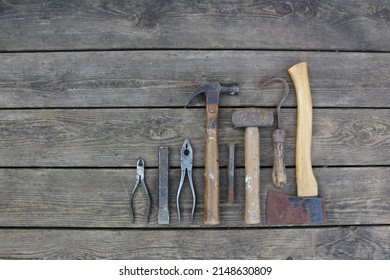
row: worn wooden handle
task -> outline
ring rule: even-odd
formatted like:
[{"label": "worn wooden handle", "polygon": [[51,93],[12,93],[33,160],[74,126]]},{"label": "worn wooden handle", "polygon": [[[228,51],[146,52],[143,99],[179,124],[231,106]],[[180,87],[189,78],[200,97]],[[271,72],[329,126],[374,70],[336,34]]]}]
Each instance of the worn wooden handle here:
[{"label": "worn wooden handle", "polygon": [[261,219],[260,212],[260,140],[259,129],[256,127],[247,127],[245,131],[245,191],[246,195],[245,208],[245,222],[248,224],[256,224],[260,223]]},{"label": "worn wooden handle", "polygon": [[205,189],[204,198],[205,202],[204,209],[204,224],[209,225],[218,225],[220,222],[220,203],[219,198],[220,194],[219,185],[220,187],[219,176],[219,159],[218,142],[217,131],[218,109],[218,104],[207,104],[206,109],[206,121],[207,121],[206,125],[207,135],[206,139],[205,162]]},{"label": "worn wooden handle", "polygon": [[281,129],[275,129],[274,133],[273,134],[273,139],[274,145],[273,143],[274,153],[274,163],[273,167],[272,176],[273,184],[275,188],[283,188],[287,182],[287,178],[286,171],[284,163],[284,150],[285,134],[285,130]]},{"label": "worn wooden handle", "polygon": [[318,189],[317,182],[313,173],[312,166],[311,152],[312,138],[312,103],[308,72],[308,67],[306,61],[295,65],[288,70],[289,73],[293,81],[295,87],[297,99],[297,124],[296,147],[296,171],[297,193],[298,197],[314,196],[318,196]]}]

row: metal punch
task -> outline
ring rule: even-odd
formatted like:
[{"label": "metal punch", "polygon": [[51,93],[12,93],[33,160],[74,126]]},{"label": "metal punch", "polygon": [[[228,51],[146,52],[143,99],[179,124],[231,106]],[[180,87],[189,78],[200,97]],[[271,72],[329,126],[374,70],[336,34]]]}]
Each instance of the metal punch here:
[{"label": "metal punch", "polygon": [[147,223],[149,223],[149,218],[151,210],[151,199],[150,194],[146,185],[144,178],[144,165],[145,167],[144,160],[140,157],[137,161],[137,177],[135,186],[129,198],[129,206],[130,210],[131,222],[134,223],[135,218],[132,204],[134,195],[140,183],[142,185],[145,192],[147,196],[148,203],[148,207],[146,219]]},{"label": "metal punch", "polygon": [[195,209],[196,203],[196,197],[195,190],[192,177],[193,155],[193,151],[190,143],[188,139],[185,139],[181,151],[181,178],[177,194],[176,202],[177,208],[179,224],[181,222],[180,205],[180,196],[186,174],[187,173],[192,193],[193,200],[191,216],[191,223],[193,223]]},{"label": "metal punch", "polygon": [[228,164],[227,174],[228,176],[228,204],[232,205],[233,203],[234,205],[234,199],[235,193],[234,195],[235,170],[235,149],[236,143],[229,143],[228,146],[229,153]]}]

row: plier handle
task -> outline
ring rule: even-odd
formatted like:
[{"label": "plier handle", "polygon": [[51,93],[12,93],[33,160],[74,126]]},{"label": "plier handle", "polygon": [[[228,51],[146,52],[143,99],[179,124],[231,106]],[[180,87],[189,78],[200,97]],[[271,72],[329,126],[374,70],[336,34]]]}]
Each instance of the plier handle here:
[{"label": "plier handle", "polygon": [[130,211],[131,221],[133,224],[135,219],[134,215],[133,206],[132,204],[134,195],[140,183],[142,185],[147,197],[148,201],[148,210],[146,218],[147,223],[149,222],[149,218],[151,210],[151,199],[150,194],[146,185],[144,178],[144,165],[145,167],[144,160],[140,157],[137,161],[137,168],[136,183],[132,192],[130,195],[129,200],[129,205]]},{"label": "plier handle", "polygon": [[177,194],[176,203],[179,223],[181,222],[180,205],[180,196],[186,174],[187,173],[191,189],[193,201],[192,206],[191,219],[191,223],[193,223],[195,209],[196,201],[195,187],[194,186],[192,177],[193,155],[193,151],[190,143],[188,139],[185,139],[181,149],[181,177],[179,186]]}]

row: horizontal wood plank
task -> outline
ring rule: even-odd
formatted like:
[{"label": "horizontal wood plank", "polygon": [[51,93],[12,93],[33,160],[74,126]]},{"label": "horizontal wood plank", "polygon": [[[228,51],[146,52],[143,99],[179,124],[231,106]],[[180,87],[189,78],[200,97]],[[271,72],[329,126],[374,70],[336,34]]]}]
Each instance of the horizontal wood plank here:
[{"label": "horizontal wood plank", "polygon": [[[85,109],[75,110],[63,109],[31,110],[0,110],[0,167],[134,167],[139,156],[145,157],[147,167],[157,167],[158,146],[172,147],[171,166],[180,166],[179,157],[182,144],[185,138],[189,138],[194,150],[194,165],[199,167],[204,166],[205,122],[205,109],[101,109],[89,110]],[[314,109],[313,146],[313,165],[320,166],[361,165],[390,165],[390,159],[385,151],[389,150],[390,140],[388,117],[389,109],[340,110],[334,109]],[[244,166],[244,129],[233,128],[231,120],[233,109],[221,109],[219,123],[220,165],[227,166],[227,143],[237,142],[237,166]],[[285,150],[286,163],[289,167],[294,165],[295,151],[296,109],[284,109],[282,115],[282,126],[288,131]],[[273,157],[272,144],[272,129],[261,129],[260,153],[262,166],[272,166]]]},{"label": "horizontal wood plank", "polygon": [[0,51],[50,50],[133,49],[195,48],[234,49],[292,49],[299,50],[306,49],[390,51],[389,4],[379,0],[365,1],[361,0],[333,1],[288,1],[284,2],[266,1],[158,1],[154,0],[146,1],[140,0],[107,2],[102,0],[93,2],[73,0],[64,3],[56,1],[40,1],[36,0],[21,4],[10,1],[2,1],[0,7]]},{"label": "horizontal wood plank", "polygon": [[[152,210],[149,224],[146,224],[146,199],[141,187],[137,192],[134,199],[135,224],[131,224],[128,201],[129,193],[133,190],[136,179],[135,169],[0,169],[0,226],[9,227],[108,228],[138,228],[142,227],[159,228],[182,228],[189,227],[198,228],[203,227],[204,181],[202,169],[194,169],[194,183],[197,195],[197,203],[194,224],[190,225],[190,215],[192,204],[192,198],[187,178],[184,185],[180,201],[181,205],[182,223],[178,224],[176,205],[176,195],[180,178],[180,169],[171,169],[169,175],[170,199],[169,197],[171,225],[157,225],[158,193],[158,169],[146,169],[145,180],[152,197]],[[326,203],[326,225],[390,224],[390,207],[388,202],[390,198],[388,183],[390,179],[390,167],[377,167],[375,168],[315,168],[314,170],[319,186],[320,196],[324,198]],[[239,167],[236,171],[235,195],[237,199],[233,205],[227,204],[227,188],[226,169],[221,169],[221,185],[220,189],[221,219],[220,228],[248,227],[244,223],[244,207],[245,203],[244,182],[244,169]],[[261,207],[262,221],[259,227],[267,227],[265,219],[267,192],[273,188],[271,178],[271,168],[261,169]],[[288,168],[288,183],[282,191],[295,196],[295,169]]]},{"label": "horizontal wood plank", "polygon": [[[260,90],[258,86],[260,82],[275,76],[281,77],[291,81],[286,69],[301,61],[308,61],[314,107],[351,107],[378,108],[389,107],[390,101],[389,89],[390,85],[389,73],[390,65],[390,58],[389,54],[367,53],[336,53],[232,51],[137,51],[135,52],[76,52],[54,53],[16,53],[0,54],[0,108],[49,108],[132,107],[183,107],[190,95],[201,83],[215,81],[238,84],[241,91],[236,97],[222,96],[220,100],[220,107],[233,106],[237,107],[254,106],[262,106],[275,107],[282,93],[282,84],[271,85]],[[297,106],[294,88],[290,81],[291,93],[284,105],[288,107]],[[191,102],[190,107],[204,107],[204,97],[198,97]]]},{"label": "horizontal wood plank", "polygon": [[[154,0],[106,1],[32,1],[0,1],[0,259],[390,259],[390,160],[389,156],[390,76],[390,5],[381,0],[311,1],[158,1]],[[259,82],[275,76],[288,79],[291,92],[282,109],[282,127],[286,129],[285,158],[288,180],[283,192],[295,195],[295,155],[296,103],[295,91],[286,69],[300,61],[308,61],[314,109],[312,158],[320,195],[326,201],[326,224],[317,226],[268,226],[265,221],[267,192],[273,188],[271,178],[273,155],[271,137],[272,129],[261,129],[261,224],[249,226],[244,223],[244,130],[232,127],[231,117],[234,109],[252,107],[273,109],[282,93],[281,85],[275,84],[259,90]],[[204,188],[205,97],[196,97],[187,108],[182,108],[191,94],[200,84],[212,81],[240,85],[240,94],[234,97],[222,96],[220,102],[219,134],[221,177],[221,225],[207,228],[203,223]],[[186,179],[181,198],[182,224],[177,223],[176,194],[180,177],[179,151],[185,138],[189,138],[194,149],[194,179],[197,201],[194,224],[190,224],[191,193]],[[158,149],[161,145],[170,147],[169,180],[170,225],[158,225]],[[141,156],[146,159],[146,181],[152,196],[150,223],[145,223],[146,200],[140,188],[134,197],[135,223],[130,222],[128,199],[136,181],[136,159]],[[237,143],[235,201],[233,205],[227,203],[227,143]]]},{"label": "horizontal wood plank", "polygon": [[23,230],[4,229],[0,230],[0,259],[147,259],[280,259],[303,259],[307,260],[314,259],[330,260],[339,259],[390,259],[390,228],[381,226],[362,226],[360,227],[344,227],[303,229],[295,228],[253,230],[255,229],[235,230],[188,230],[182,231],[160,230],[50,230],[43,229]]}]

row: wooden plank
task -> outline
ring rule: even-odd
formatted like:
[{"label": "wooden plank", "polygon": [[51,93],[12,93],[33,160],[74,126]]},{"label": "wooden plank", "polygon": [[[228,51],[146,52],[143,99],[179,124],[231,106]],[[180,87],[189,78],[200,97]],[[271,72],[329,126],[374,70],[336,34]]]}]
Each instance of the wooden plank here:
[{"label": "wooden plank", "polygon": [[32,230],[0,229],[0,259],[7,259],[282,259],[333,259],[390,259],[390,226],[362,226],[356,227],[312,228],[308,229],[293,228],[256,230],[250,229],[221,231],[217,230],[186,230],[182,231],[160,230],[60,230],[36,229]]},{"label": "wooden plank", "polygon": [[74,0],[64,3],[56,1],[40,1],[36,0],[26,3],[2,2],[0,8],[0,51],[117,49],[130,48],[138,49],[151,48],[169,48],[288,49],[302,50],[307,49],[390,51],[390,32],[388,27],[389,15],[389,6],[380,0],[365,1],[361,0],[317,1],[298,1],[288,2],[258,1],[254,2],[242,1],[162,1],[144,1],[140,0],[111,2],[101,1],[80,1]]},{"label": "wooden plank", "polygon": [[[167,146],[172,148],[171,166],[179,166],[179,151],[185,138],[189,138],[194,149],[194,166],[204,166],[205,124],[205,109],[197,109],[123,109],[37,110],[0,110],[0,139],[2,148],[0,152],[0,166],[5,167],[120,167],[135,166],[137,158],[141,156],[145,158],[148,167],[157,167],[158,146]],[[336,109],[314,109],[313,146],[313,165],[319,166],[346,165],[390,165],[390,159],[384,151],[389,150],[390,140],[388,119],[389,109],[340,110]],[[233,108],[221,109],[219,123],[220,164],[225,167],[227,160],[227,143],[237,142],[237,165],[244,166],[244,130],[232,127],[231,119]],[[294,165],[296,118],[296,109],[283,109],[282,123],[288,134],[286,142],[286,164],[290,166]],[[261,166],[272,166],[272,129],[261,129]]]},{"label": "wooden plank", "polygon": [[[390,59],[389,54],[367,53],[340,53],[223,51],[137,51],[135,52],[76,52],[54,53],[16,53],[0,54],[0,108],[49,108],[132,107],[183,107],[191,93],[202,83],[209,81],[218,81],[222,83],[237,83],[241,89],[241,93],[234,97],[223,96],[220,101],[221,106],[268,106],[275,107],[282,90],[280,84],[271,85],[261,90],[257,87],[260,82],[274,76],[282,77],[291,81],[286,69],[301,61],[308,61],[314,107],[354,107],[379,108],[388,107],[390,103],[390,81],[389,77]],[[284,105],[288,107],[296,106],[296,101],[294,88],[290,82],[291,94]],[[189,106],[204,107],[204,97],[198,97]]]},{"label": "wooden plank", "polygon": [[[152,196],[152,209],[149,225],[145,221],[147,203],[142,189],[138,190],[134,199],[135,224],[130,223],[128,195],[133,189],[136,178],[135,169],[0,169],[0,226],[5,227],[39,227],[125,228],[184,228],[188,227],[199,228],[203,227],[203,186],[203,169],[194,169],[194,183],[197,195],[197,203],[194,224],[190,225],[190,218],[192,199],[188,181],[185,181],[181,197],[182,224],[178,224],[176,205],[176,195],[180,177],[180,169],[171,169],[169,175],[170,197],[170,215],[171,225],[157,225],[158,195],[158,169],[146,169],[145,180]],[[318,181],[320,194],[326,201],[326,225],[390,224],[390,192],[388,187],[390,167],[367,168],[315,168],[314,172]],[[244,168],[238,168],[236,172],[236,200],[233,206],[227,203],[227,190],[226,169],[221,169],[221,223],[219,227],[225,228],[248,227],[244,223],[244,207],[245,203],[244,182]],[[267,227],[265,220],[267,191],[273,189],[271,178],[271,168],[261,169],[261,206],[262,222],[257,227]],[[295,169],[288,168],[288,183],[283,192],[295,195]]]}]

